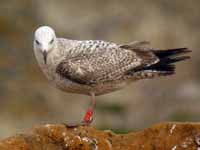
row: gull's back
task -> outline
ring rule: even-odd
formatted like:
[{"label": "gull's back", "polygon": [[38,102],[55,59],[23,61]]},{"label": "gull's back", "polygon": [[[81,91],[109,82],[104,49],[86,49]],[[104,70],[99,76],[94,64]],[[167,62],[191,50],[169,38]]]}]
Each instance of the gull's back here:
[{"label": "gull's back", "polygon": [[121,50],[118,44],[102,41],[95,41],[91,40],[85,41],[68,40],[64,39],[58,39],[58,46],[60,53],[63,57],[59,63],[56,68],[56,73],[62,81],[62,82],[59,81],[60,85],[57,85],[62,89],[69,92],[88,94],[92,91],[96,93],[96,95],[107,93],[114,90],[119,89],[123,85],[122,81],[123,75],[125,70],[134,66],[133,62],[135,59],[134,53],[129,50]]}]

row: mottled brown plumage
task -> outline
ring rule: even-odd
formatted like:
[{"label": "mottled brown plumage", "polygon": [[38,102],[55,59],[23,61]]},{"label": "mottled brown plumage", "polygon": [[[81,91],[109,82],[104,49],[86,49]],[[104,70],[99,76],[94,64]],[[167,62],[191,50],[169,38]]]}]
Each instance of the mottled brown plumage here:
[{"label": "mottled brown plumage", "polygon": [[[57,67],[56,72],[61,75],[61,76],[79,84],[93,86],[100,84],[106,84],[107,82],[111,82],[115,83],[116,79],[122,81],[127,79],[138,80],[138,79],[151,78],[155,76],[164,76],[169,75],[174,73],[174,67],[171,63],[178,61],[184,60],[190,58],[187,56],[182,56],[178,58],[172,58],[170,59],[169,55],[173,55],[182,54],[190,51],[186,48],[175,49],[163,51],[157,50],[152,49],[145,46],[147,42],[135,42],[125,45],[117,45],[110,46],[109,43],[104,44],[106,47],[99,45],[98,50],[93,51],[93,53],[86,53],[77,55],[72,57],[68,57],[61,62]],[[89,44],[94,45],[97,43],[103,43],[103,41],[93,41]],[[84,46],[79,46],[79,50],[82,51]],[[162,69],[158,67],[162,64]],[[168,52],[170,54],[164,54]],[[161,58],[161,54],[163,55]]]}]

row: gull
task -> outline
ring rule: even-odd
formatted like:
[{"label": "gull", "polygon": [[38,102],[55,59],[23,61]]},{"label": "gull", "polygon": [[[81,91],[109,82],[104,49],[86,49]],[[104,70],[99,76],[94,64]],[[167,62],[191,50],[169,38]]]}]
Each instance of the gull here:
[{"label": "gull", "polygon": [[81,124],[88,125],[93,121],[93,114],[96,103],[95,96],[101,95],[118,90],[135,81],[143,79],[151,79],[156,77],[173,75],[175,72],[175,65],[174,63],[185,60],[191,57],[183,55],[191,51],[187,48],[179,48],[163,50],[155,49],[150,47],[148,41],[137,41],[126,44],[120,44],[98,40],[87,40],[81,41],[62,38],[57,38],[54,30],[48,26],[41,26],[35,31],[34,38],[34,52],[38,63],[41,69],[52,84],[63,91],[72,93],[88,95],[91,97],[91,103],[87,110]]}]

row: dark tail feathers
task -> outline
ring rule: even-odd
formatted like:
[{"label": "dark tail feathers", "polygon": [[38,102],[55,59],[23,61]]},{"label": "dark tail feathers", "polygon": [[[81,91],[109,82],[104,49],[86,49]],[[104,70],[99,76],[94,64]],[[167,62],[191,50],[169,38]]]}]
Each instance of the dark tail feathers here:
[{"label": "dark tail feathers", "polygon": [[190,58],[190,56],[178,56],[184,54],[191,52],[192,51],[186,48],[176,48],[178,49],[161,50],[155,50],[153,51],[154,53],[160,60],[159,62],[153,65],[143,68],[145,70],[154,70],[159,72],[163,74],[161,75],[167,75],[174,74],[175,70],[175,66],[174,63],[185,60]]}]

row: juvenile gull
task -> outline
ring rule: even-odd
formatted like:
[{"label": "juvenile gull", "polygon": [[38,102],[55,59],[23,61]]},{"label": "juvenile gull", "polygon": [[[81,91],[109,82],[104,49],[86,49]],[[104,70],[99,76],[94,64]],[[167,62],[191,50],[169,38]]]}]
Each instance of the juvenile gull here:
[{"label": "juvenile gull", "polygon": [[83,119],[83,124],[89,125],[92,121],[93,112],[95,105],[95,96],[104,94],[121,89],[128,84],[134,81],[142,79],[148,79],[161,76],[167,76],[175,73],[175,62],[182,61],[191,57],[187,56],[179,56],[191,51],[186,48],[180,48],[164,50],[159,50],[153,49],[148,46],[149,43],[145,41],[138,42],[134,42],[127,44],[118,44],[111,42],[96,40],[88,40],[84,41],[72,40],[61,38],[57,38],[53,29],[47,26],[42,26],[35,31],[34,40],[34,52],[39,65],[46,76],[56,87],[64,91],[74,93],[87,95],[91,96],[91,103]]}]

